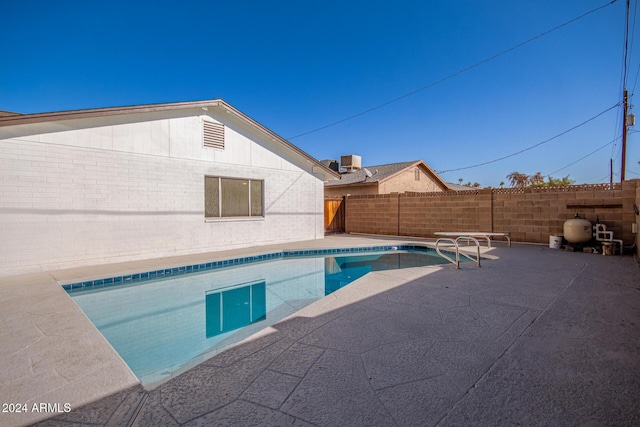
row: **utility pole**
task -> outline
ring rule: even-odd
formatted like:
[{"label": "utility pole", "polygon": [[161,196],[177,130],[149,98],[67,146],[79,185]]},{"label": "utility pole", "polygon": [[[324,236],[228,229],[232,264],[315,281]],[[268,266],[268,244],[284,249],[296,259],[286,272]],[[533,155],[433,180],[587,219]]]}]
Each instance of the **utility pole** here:
[{"label": "utility pole", "polygon": [[626,88],[627,80],[628,55],[629,33],[630,4],[630,0],[626,0],[625,32],[624,49],[623,80],[624,93],[623,98],[622,143],[621,174],[621,183],[625,180],[626,160],[626,145],[627,141],[628,115],[628,92]]},{"label": "utility pole", "polygon": [[623,99],[623,111],[624,109],[623,118],[622,143],[622,149],[621,172],[621,182],[625,181],[626,159],[626,145],[627,141],[628,115],[628,92],[625,88]]},{"label": "utility pole", "polygon": [[611,157],[610,162],[610,189],[613,189],[613,160]]}]

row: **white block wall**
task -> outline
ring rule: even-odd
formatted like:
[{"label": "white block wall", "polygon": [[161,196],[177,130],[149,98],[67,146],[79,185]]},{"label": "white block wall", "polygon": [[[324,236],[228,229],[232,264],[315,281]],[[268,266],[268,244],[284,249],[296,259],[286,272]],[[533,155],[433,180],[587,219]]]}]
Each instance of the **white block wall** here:
[{"label": "white block wall", "polygon": [[[282,147],[270,140],[260,141],[258,132],[235,122],[226,127],[226,147],[224,151],[202,147],[201,117],[192,116],[127,123],[106,123],[107,119],[95,119],[88,125],[86,119],[55,126],[64,130],[42,133],[31,135],[24,129],[0,129],[0,276],[94,264],[116,262],[323,238],[323,181],[283,157]],[[204,175],[264,179],[265,203],[265,218],[210,221],[204,219]],[[5,138],[10,131],[17,136]]]}]

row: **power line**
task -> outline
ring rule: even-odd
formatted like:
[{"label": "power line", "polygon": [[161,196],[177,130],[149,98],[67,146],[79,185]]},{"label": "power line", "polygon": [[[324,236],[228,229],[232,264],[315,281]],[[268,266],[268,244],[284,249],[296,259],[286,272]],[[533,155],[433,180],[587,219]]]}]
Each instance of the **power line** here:
[{"label": "power line", "polygon": [[[629,48],[629,29],[630,7],[630,0],[626,0],[627,6],[625,10],[625,22],[623,52],[623,61],[621,71],[621,83],[620,92],[624,95],[626,93],[628,81],[628,71],[631,65],[631,56],[633,48],[635,36],[635,31],[637,12],[637,0],[635,1],[635,5],[631,34],[631,42]],[[623,118],[621,116],[626,113],[626,108],[622,108],[618,113],[615,123],[616,123],[614,134],[615,136],[618,132],[618,124],[622,118],[625,121],[626,121],[626,117]],[[629,105],[633,99],[638,78],[640,74],[640,65],[635,76],[632,92],[628,98]],[[617,142],[612,145],[610,158],[613,162],[617,147]],[[625,145],[626,135],[623,139],[623,145]],[[624,133],[626,130],[626,126],[623,131]]]},{"label": "power line", "polygon": [[622,149],[621,145],[615,144],[616,148],[617,147],[611,158],[611,159],[614,163],[615,169],[614,167],[614,171],[618,166],[620,163],[620,161]]},{"label": "power line", "polygon": [[[620,131],[618,124],[621,121],[624,108],[620,108],[617,112],[614,129],[614,138]],[[625,71],[621,70],[620,83],[620,91],[621,97],[624,92],[625,85],[624,78],[624,72]],[[613,144],[611,151],[610,159],[614,159],[614,153],[617,146],[617,142]],[[618,137],[613,140],[617,141]],[[640,68],[638,69],[639,73],[640,73]],[[623,55],[624,57],[624,52]]]},{"label": "power line", "polygon": [[[631,25],[631,42],[629,50],[629,59],[628,63],[629,63],[628,67],[630,67],[633,61],[632,61],[634,45],[635,37],[635,33],[636,23],[638,8],[638,0],[635,0],[634,4],[633,21]],[[634,82],[634,90],[637,81],[637,77],[636,75],[636,79]],[[633,92],[632,90],[632,94],[633,96]]]},{"label": "power line", "polygon": [[[627,58],[628,48],[627,50],[628,34],[628,7],[625,11],[625,15],[624,42],[622,50],[622,61],[620,73],[620,93],[622,97],[626,88],[627,82],[627,66],[628,68]],[[614,131],[614,136],[618,134],[619,130],[618,124],[622,119],[623,109],[619,110],[618,111],[615,122]],[[617,145],[617,143],[614,143],[611,149],[610,159],[613,160]],[[635,14],[634,16],[634,29],[635,27]],[[640,67],[637,72],[640,74]],[[636,83],[638,77],[636,74]],[[633,90],[631,96],[633,99]],[[634,91],[635,89],[635,82],[634,84]]]},{"label": "power line", "polygon": [[507,49],[456,72],[422,87],[360,112],[339,120],[317,128],[288,138],[290,140],[311,134],[353,119],[369,113],[401,100],[451,79],[491,61],[553,32],[615,3],[618,0],[613,0],[608,3],[587,12],[566,22],[526,40]]},{"label": "power line", "polygon": [[581,123],[566,130],[548,139],[511,154],[489,161],[465,167],[447,170],[439,171],[436,173],[441,174],[456,171],[469,169],[478,167],[497,162],[517,155],[530,150],[560,137],[592,121],[620,105],[620,103],[617,103],[594,116],[586,120]]},{"label": "power line", "polygon": [[608,174],[603,177],[597,180],[596,182],[600,182],[610,179],[610,175]]},{"label": "power line", "polygon": [[635,89],[637,84],[638,78],[638,77],[640,74],[640,65],[639,63],[638,70],[636,73],[636,76],[634,81],[634,85],[632,91],[632,98],[635,93]]},{"label": "power line", "polygon": [[629,23],[630,19],[629,18],[630,10],[629,6],[630,0],[626,0],[627,6],[626,10],[625,31],[624,51],[623,74],[623,83],[625,88],[627,87],[628,67],[629,38]]},{"label": "power line", "polygon": [[629,64],[631,64],[631,56],[633,53],[633,51],[635,36],[636,21],[637,15],[637,0],[636,0],[635,5],[634,11],[633,20],[631,31],[631,41],[629,50],[630,52],[629,60]]},{"label": "power line", "polygon": [[543,175],[549,177],[575,164],[594,154],[599,151],[611,144],[613,144],[616,140],[620,138],[621,137],[618,137],[588,154],[573,162],[549,174],[547,174]]}]

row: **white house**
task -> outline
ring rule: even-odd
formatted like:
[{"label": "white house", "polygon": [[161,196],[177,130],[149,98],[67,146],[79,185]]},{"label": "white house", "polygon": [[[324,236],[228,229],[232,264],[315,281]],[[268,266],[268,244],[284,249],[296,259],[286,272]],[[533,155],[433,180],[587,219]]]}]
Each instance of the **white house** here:
[{"label": "white house", "polygon": [[143,259],[323,238],[323,198],[325,181],[339,179],[339,175],[290,143],[220,99],[208,101],[160,104],[22,115],[0,115],[0,276],[85,265]]}]

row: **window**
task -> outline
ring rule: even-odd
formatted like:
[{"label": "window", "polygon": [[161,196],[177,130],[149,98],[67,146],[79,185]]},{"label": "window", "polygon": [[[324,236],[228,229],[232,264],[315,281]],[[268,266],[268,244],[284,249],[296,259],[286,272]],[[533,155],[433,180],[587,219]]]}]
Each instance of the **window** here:
[{"label": "window", "polygon": [[206,337],[209,338],[230,331],[235,330],[266,319],[267,315],[266,306],[266,281],[261,282],[222,291],[210,291],[205,294],[206,326]]},{"label": "window", "polygon": [[415,181],[420,181],[420,171],[419,169],[415,169],[414,172],[414,177]]},{"label": "window", "polygon": [[205,176],[205,218],[244,217],[260,217],[264,216],[263,203],[263,180],[258,180],[216,177]]},{"label": "window", "polygon": [[219,149],[225,149],[224,132],[224,125],[217,123],[207,121],[203,121],[203,143],[205,147]]}]

